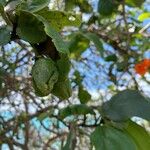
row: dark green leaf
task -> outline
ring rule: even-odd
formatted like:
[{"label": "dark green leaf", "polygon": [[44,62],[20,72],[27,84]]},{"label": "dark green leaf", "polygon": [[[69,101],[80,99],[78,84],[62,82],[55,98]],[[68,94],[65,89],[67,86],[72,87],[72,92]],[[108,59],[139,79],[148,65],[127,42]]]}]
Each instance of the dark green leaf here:
[{"label": "dark green leaf", "polygon": [[75,104],[77,105],[72,105],[62,109],[61,111],[60,109],[60,117],[63,119],[71,115],[82,115],[91,114],[95,114],[92,108],[87,106],[88,105],[80,104]]},{"label": "dark green leaf", "polygon": [[75,7],[75,0],[65,0],[65,8],[66,12],[68,10],[74,9],[72,8]]},{"label": "dark green leaf", "polygon": [[117,8],[117,3],[116,2],[118,1],[110,0],[99,0],[98,7],[98,11],[101,15],[108,16],[112,14]]},{"label": "dark green leaf", "polygon": [[25,10],[31,12],[36,12],[48,6],[48,5],[50,1],[51,0],[34,0],[30,1],[32,0],[29,0],[22,2],[18,7],[19,10]]},{"label": "dark green leaf", "polygon": [[67,78],[68,78],[68,74],[70,70],[70,66],[71,64],[67,54],[65,54],[61,53],[60,56],[60,58],[56,63],[58,69],[59,75],[59,80],[63,81],[64,80]]},{"label": "dark green leaf", "polygon": [[5,70],[1,67],[0,68],[0,91],[2,88],[2,83],[4,82],[4,78],[6,74]]},{"label": "dark green leaf", "polygon": [[72,92],[71,88],[71,84],[69,80],[70,79],[60,80],[60,77],[58,81],[54,86],[52,91],[52,95],[53,94],[62,100],[65,100],[69,98],[70,97],[71,97]]},{"label": "dark green leaf", "polygon": [[54,84],[57,82],[59,73],[58,72],[56,67],[55,64],[52,59],[48,58],[42,58],[38,59],[35,63],[32,68],[32,74],[33,86],[37,95],[40,96],[45,96],[49,95],[51,91],[54,87]]},{"label": "dark green leaf", "polygon": [[128,66],[128,61],[124,60],[126,61],[124,61],[117,63],[117,71],[121,71],[120,72],[125,70]]},{"label": "dark green leaf", "polygon": [[74,81],[77,85],[81,85],[82,80],[83,80],[81,76],[80,77],[80,72],[76,70],[74,73],[75,77]]},{"label": "dark green leaf", "polygon": [[4,10],[4,8],[2,4],[0,2],[0,12],[1,14]]},{"label": "dark green leaf", "polygon": [[61,11],[52,11],[48,9],[44,9],[38,12],[36,13],[41,16],[54,28],[58,31],[60,31],[63,27],[68,26],[76,26],[76,27],[80,26],[81,22],[81,17],[78,15],[73,14]]},{"label": "dark green leaf", "polygon": [[46,40],[46,35],[44,30],[44,26],[42,22],[38,20],[36,16],[30,13],[25,11],[21,11],[19,17],[18,24],[17,33],[22,39],[31,43],[38,43],[43,41]]},{"label": "dark green leaf", "polygon": [[11,29],[12,31],[11,27],[7,26],[3,26],[5,27],[1,27],[0,30],[0,45],[4,45],[8,43],[9,41],[10,43],[11,33]]},{"label": "dark green leaf", "polygon": [[132,138],[135,142],[138,148],[137,150],[149,150],[150,146],[150,136],[145,129],[132,121],[127,122],[129,123],[126,129],[125,130]]},{"label": "dark green leaf", "polygon": [[134,142],[130,136],[124,132],[120,130],[118,130],[112,127],[106,126],[99,126],[101,127],[97,127],[95,130],[91,135],[91,141],[94,146],[96,150],[137,150],[137,148]]},{"label": "dark green leaf", "polygon": [[40,18],[42,19],[45,26],[45,31],[47,35],[51,37],[54,44],[57,50],[58,51],[62,53],[68,53],[69,51],[67,43],[63,41],[63,40],[60,34],[48,23],[46,23],[48,22],[44,20],[46,19]]},{"label": "dark green leaf", "polygon": [[2,0],[0,1],[0,5],[1,5],[5,6],[6,2],[6,0]]},{"label": "dark green leaf", "polygon": [[77,4],[82,12],[89,13],[92,11],[92,7],[88,2],[87,0],[78,0],[76,4]]},{"label": "dark green leaf", "polygon": [[82,88],[84,87],[80,85],[79,87],[79,91],[78,96],[81,103],[84,104],[91,100],[91,96],[87,91]]},{"label": "dark green leaf", "polygon": [[110,55],[105,58],[105,61],[109,61],[107,62],[111,61],[116,62],[117,61],[117,57],[114,53],[113,55]]},{"label": "dark green leaf", "polygon": [[102,112],[104,116],[112,120],[117,121],[124,121],[134,116],[137,116],[145,119],[150,120],[150,102],[143,96],[138,91],[134,90],[127,90],[120,92],[112,97],[110,101],[104,103],[102,107]]},{"label": "dark green leaf", "polygon": [[88,13],[92,11],[92,7],[91,6],[88,2],[87,0],[65,0],[65,10],[70,10],[78,6],[82,12]]}]

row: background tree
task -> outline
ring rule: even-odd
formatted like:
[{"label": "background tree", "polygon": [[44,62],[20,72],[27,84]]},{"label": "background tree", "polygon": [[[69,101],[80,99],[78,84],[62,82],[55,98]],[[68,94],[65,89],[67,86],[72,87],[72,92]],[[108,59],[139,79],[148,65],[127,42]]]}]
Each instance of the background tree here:
[{"label": "background tree", "polygon": [[6,0],[1,0],[0,3],[0,91],[0,146],[2,150],[31,149],[82,150],[86,149],[107,150],[149,150],[150,144],[149,128],[150,110],[150,92],[149,87],[150,77],[148,72],[150,68],[149,50],[149,19],[150,15],[149,10],[149,1],[139,0],[88,0]]}]

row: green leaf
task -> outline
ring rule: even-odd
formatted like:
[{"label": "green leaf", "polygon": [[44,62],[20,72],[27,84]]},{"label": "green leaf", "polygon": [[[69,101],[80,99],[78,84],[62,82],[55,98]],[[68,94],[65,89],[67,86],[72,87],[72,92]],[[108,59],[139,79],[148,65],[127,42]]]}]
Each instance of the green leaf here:
[{"label": "green leaf", "polygon": [[53,42],[57,50],[58,51],[62,53],[69,53],[69,51],[67,43],[63,41],[63,40],[60,34],[49,24],[44,20],[46,19],[43,20],[43,17],[42,19],[44,22],[43,22],[45,26],[45,30],[46,34],[52,38],[52,42]]},{"label": "green leaf", "polygon": [[55,83],[55,84],[52,91],[52,94],[56,96],[62,100],[65,100],[71,97],[72,92],[71,88],[71,84],[69,80],[70,79],[61,80],[60,82],[60,77],[57,83]]},{"label": "green leaf", "polygon": [[13,29],[9,26],[4,26],[0,28],[0,45],[4,45],[8,43],[9,41],[10,43],[11,34],[11,30]]},{"label": "green leaf", "polygon": [[5,6],[6,2],[6,0],[1,0],[0,3],[0,5]]},{"label": "green leaf", "polygon": [[30,1],[32,0],[26,0],[28,1],[23,1],[18,7],[19,10],[23,10],[31,12],[36,12],[48,6],[50,1],[51,0],[34,0]]},{"label": "green leaf", "polygon": [[78,96],[81,103],[84,104],[91,100],[91,96],[87,91],[82,88],[84,87],[80,85],[79,87],[79,91]]},{"label": "green leaf", "polygon": [[138,148],[137,150],[149,150],[150,146],[150,136],[145,129],[132,121],[129,121],[128,124],[127,128],[125,130],[132,138],[135,142]]},{"label": "green leaf", "polygon": [[102,41],[100,39],[96,34],[92,33],[88,32],[90,33],[82,33],[84,37],[86,37],[88,40],[93,42],[95,46],[102,56],[103,56],[103,49],[104,51]]},{"label": "green leaf", "polygon": [[127,60],[124,61],[116,63],[117,67],[117,71],[119,71],[120,72],[125,70],[128,66],[129,65]]},{"label": "green leaf", "polygon": [[87,106],[88,105],[82,104],[74,104],[76,105],[72,105],[62,109],[61,111],[60,109],[60,117],[63,119],[71,115],[82,115],[91,114],[95,114],[95,113],[92,108]]},{"label": "green leaf", "polygon": [[126,0],[126,2],[129,6],[136,7],[140,7],[143,3],[145,0]]},{"label": "green leaf", "polygon": [[66,26],[72,26],[79,27],[81,23],[81,19],[80,15],[77,15],[61,11],[56,11],[58,10],[53,11],[48,9],[44,9],[38,12],[36,13],[41,16],[54,28],[55,28],[55,30],[59,31]]},{"label": "green leaf", "polygon": [[88,2],[87,0],[65,0],[65,10],[70,10],[78,6],[82,12],[88,13],[92,11],[92,7]]},{"label": "green leaf", "polygon": [[18,23],[17,33],[21,39],[22,39],[31,43],[39,43],[45,40],[46,40],[46,35],[44,30],[44,26],[42,22],[38,20],[36,16],[31,13],[24,11],[20,11],[20,13]]},{"label": "green leaf", "polygon": [[63,150],[72,150],[73,148],[74,142],[76,139],[76,134],[75,127],[72,125],[67,138],[67,142],[66,143],[62,149]]},{"label": "green leaf", "polygon": [[144,21],[145,19],[149,19],[150,17],[150,12],[147,12],[143,13],[138,16],[138,20],[140,21]]},{"label": "green leaf", "polygon": [[54,111],[54,108],[53,107],[51,108],[47,111],[42,112],[38,117],[37,117],[39,121],[41,121],[52,115]]},{"label": "green leaf", "polygon": [[58,72],[56,67],[55,64],[52,59],[48,58],[39,58],[35,63],[32,68],[32,74],[33,86],[37,95],[40,96],[45,96],[49,95],[53,88],[54,88],[54,84],[57,82],[59,73]]},{"label": "green leaf", "polygon": [[134,116],[137,116],[145,119],[150,120],[150,101],[148,101],[145,97],[141,95],[139,91],[135,90],[125,90],[121,92],[112,97],[110,101],[106,102],[102,105],[102,115],[114,121],[124,121]]},{"label": "green leaf", "polygon": [[83,79],[80,75],[80,72],[76,70],[74,73],[75,77],[74,81],[77,85],[81,85],[81,83]]},{"label": "green leaf", "polygon": [[93,33],[87,32],[89,33],[79,32],[75,34],[74,34],[72,38],[72,39],[69,44],[69,48],[71,53],[71,57],[74,58],[78,58],[81,54],[82,52],[86,50],[89,46],[90,41],[94,43],[95,46],[102,56],[103,56],[103,45],[101,41],[97,35]]},{"label": "green leaf", "polygon": [[137,148],[134,142],[130,136],[124,132],[120,130],[118,130],[112,127],[108,126],[99,126],[101,127],[97,127],[93,133],[92,132],[90,139],[91,137],[91,141],[94,146],[96,150],[137,150]]},{"label": "green leaf", "polygon": [[75,8],[75,0],[65,0],[65,10],[67,11],[73,9],[74,6]]},{"label": "green leaf", "polygon": [[68,78],[68,74],[70,70],[70,62],[68,56],[68,55],[61,53],[60,54],[60,58],[56,63],[57,68],[59,73],[58,81],[57,82],[54,86],[52,93],[53,94],[62,100],[67,99],[70,97],[71,97],[72,92],[71,88],[71,84]]},{"label": "green leaf", "polygon": [[4,10],[4,8],[2,4],[0,2],[0,12],[1,14]]},{"label": "green leaf", "polygon": [[118,1],[108,0],[99,0],[98,7],[98,11],[101,15],[108,16],[112,14],[115,10],[116,8],[117,10],[117,3],[116,2]]},{"label": "green leaf", "polygon": [[71,64],[69,58],[67,54],[60,53],[60,58],[56,63],[58,69],[59,75],[59,80],[63,81],[64,80],[68,78],[68,72],[69,74]]},{"label": "green leaf", "polygon": [[1,67],[0,68],[0,90],[2,90],[3,86],[2,88],[2,83],[3,83],[6,75],[6,71]]},{"label": "green leaf", "polygon": [[79,58],[82,52],[84,52],[89,46],[89,40],[87,38],[83,37],[84,36],[80,33],[75,33],[77,34],[74,34],[70,42],[69,43],[69,50],[71,54],[70,55],[71,58]]},{"label": "green leaf", "polygon": [[114,54],[110,55],[105,58],[105,61],[109,62],[110,61],[116,62],[117,60],[117,56]]},{"label": "green leaf", "polygon": [[89,4],[87,0],[79,0],[75,3],[80,7],[81,12],[90,13],[92,10],[92,6]]}]

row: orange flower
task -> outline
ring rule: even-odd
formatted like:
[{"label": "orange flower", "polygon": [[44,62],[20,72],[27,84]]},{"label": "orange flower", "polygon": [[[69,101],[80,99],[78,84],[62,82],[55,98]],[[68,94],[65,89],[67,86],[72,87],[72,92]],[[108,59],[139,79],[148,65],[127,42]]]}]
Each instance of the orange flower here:
[{"label": "orange flower", "polygon": [[150,59],[144,59],[144,60],[139,63],[138,62],[135,66],[135,69],[136,73],[141,74],[139,75],[144,75],[145,73],[149,71],[150,67]]},{"label": "orange flower", "polygon": [[142,63],[144,66],[149,67],[150,67],[150,59],[144,59]]}]

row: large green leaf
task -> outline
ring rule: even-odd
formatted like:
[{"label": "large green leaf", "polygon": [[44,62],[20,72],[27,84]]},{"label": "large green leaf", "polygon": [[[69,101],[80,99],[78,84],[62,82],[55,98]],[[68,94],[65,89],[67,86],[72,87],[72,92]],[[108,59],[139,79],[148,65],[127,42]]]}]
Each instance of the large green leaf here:
[{"label": "large green leaf", "polygon": [[81,22],[81,18],[80,15],[77,15],[61,11],[53,10],[53,11],[48,9],[44,9],[38,12],[36,13],[41,16],[45,19],[46,19],[49,24],[50,22],[50,25],[58,31],[60,31],[63,27],[68,26],[76,26],[76,27],[80,26]]},{"label": "large green leaf", "polygon": [[12,28],[8,26],[4,26],[0,28],[0,45],[4,45],[8,43],[9,41],[10,43],[11,33]]},{"label": "large green leaf", "polygon": [[145,129],[132,121],[129,121],[129,123],[126,129],[125,130],[132,138],[135,142],[138,148],[137,150],[149,150],[150,148],[150,136]]},{"label": "large green leaf", "polygon": [[136,7],[140,7],[143,3],[145,0],[126,0],[126,3],[130,6]]},{"label": "large green leaf", "polygon": [[31,13],[24,11],[20,11],[19,16],[18,24],[17,33],[21,39],[22,39],[31,43],[38,43],[43,41],[46,40],[46,35],[44,30],[44,26],[42,22],[38,20],[36,16]]},{"label": "large green leaf", "polygon": [[118,1],[110,0],[99,0],[98,7],[98,12],[102,15],[107,16],[112,14],[117,7],[117,3],[116,2]]},{"label": "large green leaf", "polygon": [[58,72],[56,67],[55,64],[52,59],[48,58],[39,58],[35,63],[32,68],[32,74],[33,86],[35,90],[35,93],[39,96],[43,96],[41,97],[49,95],[53,88],[54,88],[54,84],[57,82],[59,73]]},{"label": "large green leaf", "polygon": [[71,87],[71,83],[68,78],[68,74],[70,70],[70,65],[71,65],[67,54],[60,53],[60,58],[56,63],[57,68],[59,73],[58,81],[57,82],[54,86],[52,93],[53,94],[62,100],[67,99],[70,97],[71,97],[72,92]]},{"label": "large green leaf", "polygon": [[52,42],[53,42],[57,50],[58,51],[62,53],[69,53],[68,44],[65,42],[63,40],[61,36],[48,22],[42,17],[39,18],[43,21],[43,22],[45,26],[45,31],[48,36],[52,38]]},{"label": "large green leaf", "polygon": [[32,0],[26,0],[28,1],[23,1],[18,7],[19,10],[25,10],[31,12],[36,12],[48,6],[48,5],[50,1],[51,0],[34,0],[30,1]]},{"label": "large green leaf", "polygon": [[106,102],[102,105],[102,115],[112,120],[117,121],[124,121],[134,116],[137,116],[145,119],[150,120],[150,101],[148,101],[145,97],[141,95],[139,91],[135,90],[125,90],[121,92],[112,97],[110,101]]},{"label": "large green leaf", "polygon": [[60,117],[63,119],[71,115],[82,115],[91,114],[95,114],[92,108],[87,106],[88,105],[82,104],[74,104],[76,105],[72,105],[62,109],[61,111],[60,109]]},{"label": "large green leaf", "polygon": [[59,74],[57,83],[55,84],[53,89],[52,94],[53,94],[62,100],[67,99],[71,96],[72,92],[71,88],[71,84],[68,78],[68,74],[70,70],[70,65],[71,65],[67,54],[60,53],[60,58],[61,59],[57,60],[56,64]]},{"label": "large green leaf", "polygon": [[91,141],[94,146],[96,150],[137,150],[137,148],[134,142],[130,136],[124,132],[120,130],[118,130],[112,127],[106,126],[99,126],[101,127],[97,127],[95,130],[91,135]]}]

